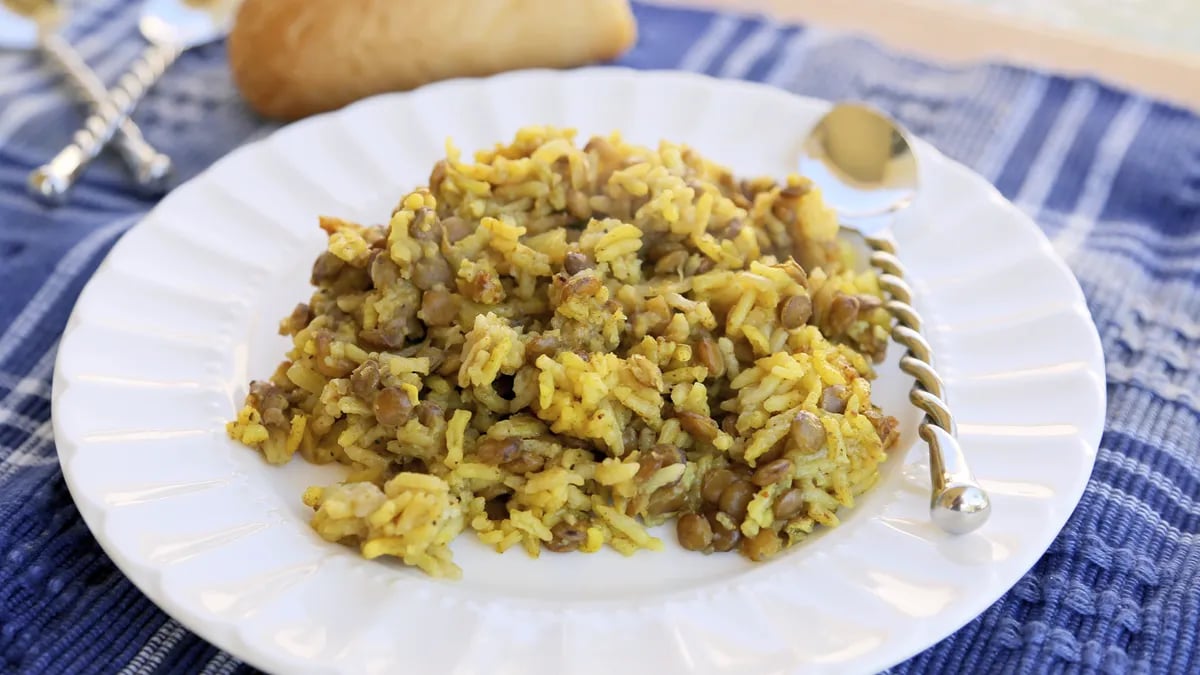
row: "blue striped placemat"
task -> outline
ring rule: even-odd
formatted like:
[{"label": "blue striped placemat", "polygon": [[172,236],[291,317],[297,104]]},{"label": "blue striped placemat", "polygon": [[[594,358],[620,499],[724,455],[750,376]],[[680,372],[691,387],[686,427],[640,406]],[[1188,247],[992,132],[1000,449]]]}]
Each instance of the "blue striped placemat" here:
[{"label": "blue striped placemat", "polygon": [[[1079,277],[1103,339],[1108,371],[1109,412],[1095,472],[1078,510],[1048,552],[1011,592],[957,634],[892,670],[897,673],[1058,671],[1172,673],[1200,672],[1196,642],[1200,614],[1200,119],[1188,112],[1083,79],[1068,79],[1001,65],[946,68],[893,53],[856,38],[750,17],[637,5],[641,41],[621,62],[639,68],[676,68],[765,82],[810,96],[863,99],[884,108],[948,155],[976,169],[1037,220]],[[66,101],[53,73],[31,54],[0,54],[0,672],[226,673],[251,669],[183,629],[142,596],[101,551],[71,502],[57,466],[49,417],[50,381],[57,343],[76,294],[115,240],[152,205],[131,190],[120,165],[108,157],[86,175],[68,206],[51,212],[36,206],[23,193],[26,173],[55,152],[82,118]],[[229,81],[222,44],[189,51],[139,109],[138,120],[152,142],[173,155],[183,177],[191,176],[231,149],[273,129],[247,113]],[[143,43],[135,35],[136,5],[118,0],[100,0],[79,6],[66,33],[105,80],[111,83]]]}]

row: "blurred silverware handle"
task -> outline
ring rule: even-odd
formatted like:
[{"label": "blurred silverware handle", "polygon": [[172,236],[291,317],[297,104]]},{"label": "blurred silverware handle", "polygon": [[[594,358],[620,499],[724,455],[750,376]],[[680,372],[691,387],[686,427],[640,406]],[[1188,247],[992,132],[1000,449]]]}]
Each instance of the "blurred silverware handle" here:
[{"label": "blurred silverware handle", "polygon": [[51,205],[61,204],[82,173],[113,137],[151,87],[159,80],[167,68],[176,60],[181,51],[175,45],[153,44],[146,49],[103,100],[95,108],[81,129],[76,131],[72,143],[57,154],[51,161],[32,172],[29,178],[29,187],[33,195],[44,203]]},{"label": "blurred silverware handle", "polygon": [[933,364],[932,349],[921,333],[922,320],[912,304],[913,293],[905,280],[905,271],[890,240],[882,237],[869,236],[864,239],[873,252],[870,257],[871,264],[880,271],[879,286],[890,296],[885,305],[895,320],[891,337],[906,350],[899,363],[900,369],[916,379],[909,400],[926,414],[918,429],[919,436],[928,444],[932,487],[930,508],[932,520],[943,530],[952,534],[966,534],[982,526],[990,516],[991,506],[989,496],[976,480],[956,437],[956,426],[946,398],[945,387]]},{"label": "blurred silverware handle", "polygon": [[[165,189],[171,168],[171,159],[166,155],[159,152],[147,142],[137,125],[131,119],[126,118],[120,124],[112,142],[132,173],[138,185],[149,191],[159,192]],[[45,55],[62,71],[81,99],[92,109],[98,107],[107,95],[104,85],[71,45],[63,38],[54,32],[43,32],[40,45]]]}]

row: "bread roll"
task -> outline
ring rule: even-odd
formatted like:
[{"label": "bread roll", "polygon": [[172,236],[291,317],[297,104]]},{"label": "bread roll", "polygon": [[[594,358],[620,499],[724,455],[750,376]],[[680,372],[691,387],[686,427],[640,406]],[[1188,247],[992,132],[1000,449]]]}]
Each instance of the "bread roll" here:
[{"label": "bread roll", "polygon": [[627,0],[243,0],[227,44],[234,81],[250,105],[263,116],[287,120],[335,109],[358,99],[383,92],[410,89],[429,82],[453,77],[486,75],[506,70],[534,67],[570,67],[619,56],[635,41],[636,27]]}]

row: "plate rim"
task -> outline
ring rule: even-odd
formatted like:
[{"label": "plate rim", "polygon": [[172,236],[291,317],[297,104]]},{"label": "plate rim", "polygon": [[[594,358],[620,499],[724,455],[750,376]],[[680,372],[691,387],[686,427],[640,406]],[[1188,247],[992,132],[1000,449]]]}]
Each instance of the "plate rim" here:
[{"label": "plate rim", "polygon": [[[831,102],[798,94],[763,83],[714,77],[705,74],[665,69],[638,69],[621,66],[596,66],[567,70],[540,68],[516,70],[490,76],[455,78],[428,84],[410,91],[386,93],[366,98],[344,107],[287,124],[232,150],[173,190],[132,225],[113,246],[81,290],[58,343],[64,346],[81,321],[79,308],[97,279],[105,275],[112,257],[126,241],[126,235],[154,220],[173,194],[202,181],[243,155],[261,150],[279,134],[307,126],[318,126],[362,108],[418,97],[444,89],[485,86],[511,79],[529,78],[572,79],[601,75],[648,79],[663,77],[694,81],[706,87],[743,89],[796,100],[806,105],[828,107]],[[1034,547],[1038,552],[1028,567],[995,596],[980,600],[961,599],[979,606],[979,611],[968,612],[962,621],[952,620],[932,631],[924,630],[919,644],[886,652],[886,657],[864,663],[876,669],[898,664],[930,648],[968,624],[1007,593],[1044,554],[1077,509],[1092,474],[1106,415],[1107,398],[1106,369],[1100,336],[1077,278],[1034,220],[1001,195],[986,179],[923,140],[916,138],[921,153],[936,158],[952,170],[965,173],[986,192],[994,207],[1005,209],[1035,235],[1042,258],[1070,281],[1074,308],[1088,326],[1088,373],[1097,375],[1098,411],[1088,424],[1079,426],[1078,437],[1085,442],[1089,464],[1070,491],[1062,491],[1071,507],[1046,541]],[[271,673],[296,667],[276,653],[241,639],[237,630],[218,630],[214,620],[194,617],[192,612],[165,592],[160,570],[151,570],[129,559],[104,534],[105,512],[77,494],[78,486],[70,469],[70,456],[78,453],[79,446],[62,427],[62,399],[69,386],[61,365],[69,351],[59,348],[52,379],[51,416],[57,455],[68,491],[95,540],[127,579],[162,611],[201,638],[254,667]],[[677,596],[676,592],[655,600],[670,604]]]}]

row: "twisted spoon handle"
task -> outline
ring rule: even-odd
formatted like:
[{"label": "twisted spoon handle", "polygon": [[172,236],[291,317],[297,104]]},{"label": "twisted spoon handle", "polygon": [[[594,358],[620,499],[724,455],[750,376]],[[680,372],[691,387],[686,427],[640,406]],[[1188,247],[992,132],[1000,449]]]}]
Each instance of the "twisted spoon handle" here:
[{"label": "twisted spoon handle", "polygon": [[150,88],[179,56],[179,47],[167,44],[154,44],[149,46],[118,81],[105,100],[101,101],[86,121],[84,127],[76,131],[73,142],[61,151],[48,163],[31,172],[29,186],[35,197],[48,204],[60,204],[83,171],[113,137],[121,123],[127,118]]},{"label": "twisted spoon handle", "polygon": [[990,516],[990,498],[973,477],[957,439],[955,423],[945,399],[944,386],[932,364],[932,349],[920,333],[922,320],[912,305],[912,291],[904,280],[904,269],[895,253],[895,246],[887,239],[869,236],[864,239],[872,251],[869,262],[880,271],[879,285],[891,297],[885,304],[895,319],[891,335],[906,351],[899,364],[902,371],[914,377],[916,381],[910,395],[911,402],[926,414],[918,429],[919,436],[929,445],[931,479],[933,487],[930,509],[932,520],[944,530],[953,534],[964,534],[979,528]]},{"label": "twisted spoon handle", "polygon": [[[170,158],[159,152],[146,141],[137,125],[131,119],[125,119],[119,125],[113,143],[139,185],[148,190],[157,191],[164,189],[171,167]],[[41,35],[41,46],[45,54],[67,77],[67,81],[77,92],[80,98],[93,110],[103,101],[107,94],[103,83],[87,65],[71,45],[59,35],[51,32]]]}]

